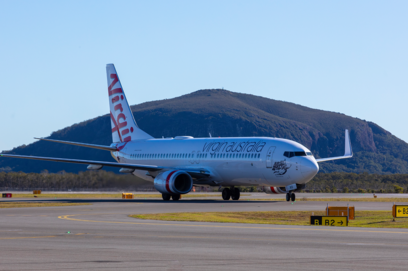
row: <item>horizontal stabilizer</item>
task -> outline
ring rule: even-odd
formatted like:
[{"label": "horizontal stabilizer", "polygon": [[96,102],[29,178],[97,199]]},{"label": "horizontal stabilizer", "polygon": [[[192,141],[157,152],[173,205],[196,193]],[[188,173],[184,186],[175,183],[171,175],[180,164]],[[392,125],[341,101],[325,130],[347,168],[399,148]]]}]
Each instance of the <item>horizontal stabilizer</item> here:
[{"label": "horizontal stabilizer", "polygon": [[108,146],[98,145],[82,143],[66,141],[50,139],[38,138],[34,138],[36,139],[46,141],[54,142],[59,143],[72,145],[84,147],[97,149],[109,151],[118,151],[117,148]]},{"label": "horizontal stabilizer", "polygon": [[327,158],[316,159],[317,162],[322,162],[336,160],[342,159],[351,158],[353,157],[352,148],[349,133],[347,129],[345,131],[345,152],[344,156],[333,157]]}]

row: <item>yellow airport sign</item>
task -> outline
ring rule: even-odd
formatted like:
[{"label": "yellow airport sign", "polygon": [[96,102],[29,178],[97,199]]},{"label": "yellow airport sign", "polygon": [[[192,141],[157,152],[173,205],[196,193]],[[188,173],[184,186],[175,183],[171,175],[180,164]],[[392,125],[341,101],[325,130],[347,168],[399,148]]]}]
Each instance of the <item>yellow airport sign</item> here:
[{"label": "yellow airport sign", "polygon": [[348,226],[348,221],[346,216],[311,216],[310,220],[310,224],[312,225],[329,226]]},{"label": "yellow airport sign", "polygon": [[393,215],[394,217],[399,218],[408,217],[408,205],[393,205]]}]

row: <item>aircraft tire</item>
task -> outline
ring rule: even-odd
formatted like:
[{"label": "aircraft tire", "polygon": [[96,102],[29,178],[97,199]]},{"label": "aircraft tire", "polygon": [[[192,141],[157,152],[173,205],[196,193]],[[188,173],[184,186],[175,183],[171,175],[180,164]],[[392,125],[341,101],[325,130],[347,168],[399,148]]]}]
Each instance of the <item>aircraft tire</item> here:
[{"label": "aircraft tire", "polygon": [[229,200],[231,196],[230,189],[228,188],[224,188],[222,192],[222,196],[223,200]]},{"label": "aircraft tire", "polygon": [[181,198],[180,194],[176,194],[171,196],[173,201],[177,201]]},{"label": "aircraft tire", "polygon": [[286,201],[290,201],[291,197],[291,195],[292,194],[288,193],[286,195]]},{"label": "aircraft tire", "polygon": [[238,188],[234,188],[233,191],[232,196],[231,194],[232,200],[239,200],[240,196],[240,190]]},{"label": "aircraft tire", "polygon": [[290,197],[291,199],[291,201],[295,201],[296,199],[295,193],[292,193]]},{"label": "aircraft tire", "polygon": [[162,197],[164,201],[169,201],[171,197],[171,195],[169,194],[162,193]]}]

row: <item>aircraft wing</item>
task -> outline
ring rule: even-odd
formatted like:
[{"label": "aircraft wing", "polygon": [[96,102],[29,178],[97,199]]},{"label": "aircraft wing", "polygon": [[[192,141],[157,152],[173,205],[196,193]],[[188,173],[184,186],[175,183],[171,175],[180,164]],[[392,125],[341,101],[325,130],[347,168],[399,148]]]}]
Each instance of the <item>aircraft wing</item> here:
[{"label": "aircraft wing", "polygon": [[100,166],[99,168],[95,168],[95,169],[99,169],[105,166],[124,168],[139,170],[158,171],[159,171],[165,168],[153,165],[142,165],[122,163],[110,162],[99,161],[87,160],[69,159],[63,158],[54,158],[46,157],[30,156],[14,155],[6,154],[0,154],[1,157],[18,158],[36,160],[46,161],[61,162],[69,163],[84,164],[95,166],[95,167]]},{"label": "aircraft wing", "polygon": [[344,156],[339,156],[335,157],[325,158],[316,159],[317,162],[322,162],[336,160],[340,159],[344,159],[353,157],[352,148],[350,139],[348,130],[346,128],[345,133],[345,152]]},{"label": "aircraft wing", "polygon": [[[104,166],[117,167],[121,168],[121,172],[126,173],[130,173],[133,171],[127,171],[132,169],[136,170],[157,171],[168,169],[172,169],[172,168],[168,168],[152,165],[144,165],[121,163],[111,162],[88,160],[69,159],[63,158],[54,158],[48,157],[28,156],[16,155],[4,154],[0,154],[0,157],[17,158],[36,160],[45,161],[60,162],[81,164],[85,164],[89,165],[87,169],[100,169]],[[210,172],[204,169],[197,169],[189,168],[185,169],[179,168],[174,168],[175,169],[182,170],[188,173],[194,178],[201,178],[208,177],[212,174]]]}]

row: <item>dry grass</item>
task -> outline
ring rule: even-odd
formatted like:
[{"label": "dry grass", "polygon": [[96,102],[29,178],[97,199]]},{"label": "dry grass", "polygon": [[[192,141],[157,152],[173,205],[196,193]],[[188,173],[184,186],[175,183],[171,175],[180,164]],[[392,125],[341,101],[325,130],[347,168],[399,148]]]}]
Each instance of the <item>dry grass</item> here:
[{"label": "dry grass", "polygon": [[365,202],[408,202],[408,198],[307,198],[307,201],[343,201],[358,202],[356,201]]},{"label": "dry grass", "polygon": [[[310,198],[302,197],[304,198],[299,198],[295,200],[298,201],[320,201],[324,202],[335,201],[356,202],[408,202],[408,198],[356,198],[314,198],[308,197]],[[251,199],[251,201],[286,201],[286,199],[284,198],[264,198],[260,199]]]},{"label": "dry grass", "polygon": [[69,206],[88,205],[92,205],[88,203],[74,203],[48,202],[0,202],[0,208],[17,208],[36,207],[48,207],[65,206]]},{"label": "dry grass", "polygon": [[[151,214],[131,215],[131,217],[142,219],[176,221],[214,222],[229,223],[271,224],[280,225],[310,225],[310,217],[313,213],[310,211],[265,211],[263,212],[214,212],[192,213],[171,213]],[[408,219],[399,219],[395,222],[392,222],[391,207],[389,211],[360,211],[356,212],[356,219],[349,222],[349,226],[358,227],[396,228],[408,228]],[[325,215],[325,211],[315,211],[313,215]]]}]

